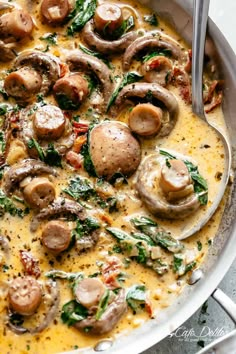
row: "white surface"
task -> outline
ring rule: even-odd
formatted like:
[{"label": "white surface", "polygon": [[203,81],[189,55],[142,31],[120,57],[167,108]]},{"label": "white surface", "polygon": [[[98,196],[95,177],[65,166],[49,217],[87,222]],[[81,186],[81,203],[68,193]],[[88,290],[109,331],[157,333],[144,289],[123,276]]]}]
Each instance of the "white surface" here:
[{"label": "white surface", "polygon": [[225,36],[229,43],[236,53],[236,0],[211,0],[210,7],[210,16],[215,23],[219,28]]}]

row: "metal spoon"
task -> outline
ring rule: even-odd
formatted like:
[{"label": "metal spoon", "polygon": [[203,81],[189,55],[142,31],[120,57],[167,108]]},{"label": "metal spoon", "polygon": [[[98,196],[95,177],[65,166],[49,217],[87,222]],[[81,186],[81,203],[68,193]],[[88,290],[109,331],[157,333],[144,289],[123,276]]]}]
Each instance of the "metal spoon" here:
[{"label": "metal spoon", "polygon": [[220,189],[217,195],[216,195],[213,203],[201,220],[192,228],[182,235],[179,239],[185,239],[201,229],[210,219],[216,210],[224,194],[229,178],[231,166],[231,150],[229,140],[220,129],[211,122],[209,122],[204,110],[203,95],[203,76],[204,54],[208,15],[210,0],[194,0],[193,23],[192,57],[192,110],[197,116],[207,122],[216,132],[220,138],[224,146],[225,154],[225,161],[224,172],[221,181]]}]

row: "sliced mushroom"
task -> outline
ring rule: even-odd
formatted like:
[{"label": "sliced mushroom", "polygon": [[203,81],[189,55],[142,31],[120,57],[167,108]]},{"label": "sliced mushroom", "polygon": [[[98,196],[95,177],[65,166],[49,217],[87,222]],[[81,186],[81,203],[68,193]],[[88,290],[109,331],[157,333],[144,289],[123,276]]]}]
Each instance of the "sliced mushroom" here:
[{"label": "sliced mushroom", "polygon": [[15,46],[15,42],[13,43],[4,43],[4,41],[0,40],[0,61],[5,62],[15,59],[17,55],[16,51],[14,50]]},{"label": "sliced mushroom", "polygon": [[130,129],[124,124],[120,122],[108,121],[109,122],[104,122],[94,127],[90,134],[90,153],[96,172],[99,177],[106,177],[109,181],[115,173],[121,173],[126,176],[132,175],[137,169],[141,159],[141,151],[139,143],[131,133]]},{"label": "sliced mushroom", "polygon": [[101,53],[106,54],[111,54],[120,53],[124,52],[127,47],[139,36],[138,31],[132,31],[125,34],[123,36],[116,40],[111,41],[103,39],[97,34],[95,33],[94,28],[94,21],[90,20],[84,27],[82,31],[82,36],[85,42],[91,47],[95,50]]},{"label": "sliced mushroom", "polygon": [[65,222],[58,220],[53,220],[48,222],[47,222],[43,229],[42,234],[42,242],[44,246],[46,249],[54,254],[59,254],[59,253],[64,251],[69,247],[71,240],[71,231],[67,224]]},{"label": "sliced mushroom", "polygon": [[144,99],[150,95],[155,99],[161,102],[167,108],[168,114],[166,118],[163,117],[162,124],[159,134],[160,137],[168,135],[171,131],[175,125],[178,116],[179,110],[178,102],[174,95],[169,91],[161,86],[157,84],[152,83],[134,83],[136,84],[131,84],[124,87],[121,91],[117,97],[114,105],[112,109],[112,115],[115,116],[117,115],[117,112],[125,101],[131,98],[139,98]]},{"label": "sliced mushroom", "polygon": [[47,178],[41,177],[36,177],[29,182],[23,190],[23,194],[24,198],[28,205],[33,208],[40,209],[44,208],[47,206],[54,200],[55,196],[55,188],[52,182],[50,182]]},{"label": "sliced mushroom", "polygon": [[101,281],[99,279],[95,278],[85,278],[76,285],[74,289],[74,293],[76,298],[76,301],[80,303],[84,306],[89,309],[93,306],[97,306],[105,291],[105,287]]},{"label": "sliced mushroom", "polygon": [[61,109],[68,110],[73,110],[78,108],[81,103],[85,100],[89,93],[89,89],[87,80],[79,73],[75,73],[62,78],[57,81],[53,88],[53,92],[56,99]]},{"label": "sliced mushroom", "polygon": [[74,201],[64,198],[56,198],[53,203],[46,208],[40,211],[33,219],[31,225],[31,231],[36,231],[37,228],[39,223],[43,220],[48,219],[51,217],[61,216],[70,214],[75,215],[80,219],[82,219],[82,220],[86,217],[86,213],[84,208],[78,203]]},{"label": "sliced mushroom", "polygon": [[115,37],[115,32],[121,27],[123,20],[123,16],[122,11],[119,6],[116,5],[111,3],[104,3],[100,5],[96,8],[96,9],[94,17],[94,25],[96,30],[102,37],[106,38],[111,39]]},{"label": "sliced mushroom", "polygon": [[104,98],[104,107],[106,107],[113,91],[113,84],[111,81],[111,75],[110,71],[106,65],[100,60],[96,58],[86,54],[78,50],[76,50],[67,56],[66,61],[69,65],[70,71],[79,70],[89,72],[96,75],[101,84],[102,88],[101,90]]},{"label": "sliced mushroom", "polygon": [[129,115],[129,126],[132,132],[133,132],[141,136],[152,136],[156,134],[160,131],[163,113],[161,109],[149,103],[145,103],[143,104],[139,104],[133,108]]},{"label": "sliced mushroom", "polygon": [[4,88],[8,95],[13,97],[19,99],[26,101],[40,91],[42,84],[42,78],[40,74],[35,70],[31,68],[27,67],[23,67],[18,70],[11,73],[7,76],[4,82]]},{"label": "sliced mushroom", "polygon": [[194,193],[192,181],[187,170],[184,166],[182,161],[189,160],[189,159],[182,155],[176,153],[178,160],[170,160],[166,161],[166,156],[155,154],[149,156],[143,161],[138,170],[136,186],[138,192],[142,200],[148,209],[155,215],[169,219],[182,219],[196,211],[200,207],[199,196]]},{"label": "sliced mushroom", "polygon": [[4,175],[4,188],[5,192],[9,195],[12,191],[23,179],[29,176],[36,176],[42,174],[47,174],[56,175],[56,174],[55,170],[43,163],[43,162],[31,159],[26,159],[17,164],[16,164],[9,169]]},{"label": "sliced mushroom", "polygon": [[45,316],[40,324],[33,328],[27,328],[20,326],[15,325],[11,323],[10,319],[8,319],[7,324],[10,329],[15,333],[19,335],[27,333],[33,334],[40,333],[46,328],[48,327],[51,322],[52,322],[56,315],[58,310],[60,300],[60,296],[58,287],[56,282],[52,281],[50,281],[45,284],[44,289],[44,302],[47,307],[47,309],[45,312]]},{"label": "sliced mushroom", "polygon": [[127,306],[125,296],[125,289],[120,289],[114,300],[110,303],[105,311],[99,320],[96,320],[95,316],[91,316],[81,321],[76,322],[73,326],[79,330],[83,330],[86,328],[90,328],[89,333],[94,334],[104,334],[109,332],[113,329],[124,314],[127,310]]},{"label": "sliced mushroom", "polygon": [[63,0],[43,0],[41,4],[41,9],[40,7],[41,14],[44,20],[49,24],[59,24],[63,22],[69,14],[73,7],[72,4],[75,1]]},{"label": "sliced mushroom", "polygon": [[41,107],[34,113],[33,118],[33,125],[37,136],[42,139],[48,140],[52,140],[57,139],[61,137],[65,129],[66,120],[64,115],[61,110],[57,107],[52,105],[46,105],[42,107]]},{"label": "sliced mushroom", "polygon": [[171,81],[172,75],[172,62],[167,57],[163,56],[155,56],[146,61],[142,66],[142,73],[146,82],[157,83],[162,86],[165,87]]},{"label": "sliced mushroom", "polygon": [[126,50],[123,57],[123,70],[128,71],[131,65],[131,63],[135,56],[137,56],[139,52],[145,49],[165,49],[169,50],[174,58],[179,60],[183,60],[186,54],[182,50],[181,46],[177,42],[167,35],[159,31],[152,31],[154,32],[149,32],[133,41]]},{"label": "sliced mushroom", "polygon": [[10,306],[12,310],[24,316],[28,316],[33,314],[36,310],[40,304],[42,300],[42,290],[40,284],[33,278],[29,276],[19,277],[14,279],[11,283],[9,287],[9,292],[8,294]]},{"label": "sliced mushroom", "polygon": [[61,111],[57,106],[51,105],[46,105],[42,107],[38,106],[35,110],[35,106],[29,106],[21,110],[20,115],[20,123],[21,129],[19,133],[20,138],[22,139],[27,149],[29,155],[33,158],[38,158],[38,151],[33,147],[29,147],[29,142],[33,139],[37,140],[39,144],[45,153],[47,152],[49,142],[53,143],[54,147],[60,155],[64,155],[72,146],[75,140],[75,136],[72,125],[70,121]]},{"label": "sliced mushroom", "polygon": [[22,9],[14,9],[10,12],[8,12],[0,16],[0,37],[3,38],[13,37],[16,39],[21,39],[28,36],[32,33],[34,25],[31,17],[29,13]]},{"label": "sliced mushroom", "polygon": [[16,59],[13,66],[13,69],[16,70],[20,69],[22,67],[31,67],[39,73],[42,77],[42,84],[40,92],[43,94],[47,94],[48,92],[58,79],[59,79],[61,70],[60,69],[60,63],[57,57],[53,56],[54,55],[44,53],[39,51],[26,50],[21,53]]}]

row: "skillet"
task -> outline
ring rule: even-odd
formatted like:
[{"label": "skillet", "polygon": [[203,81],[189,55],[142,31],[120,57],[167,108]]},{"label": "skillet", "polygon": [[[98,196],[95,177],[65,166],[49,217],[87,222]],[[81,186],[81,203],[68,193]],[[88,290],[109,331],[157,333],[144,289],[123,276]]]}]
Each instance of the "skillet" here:
[{"label": "skillet", "polygon": [[[182,293],[171,306],[161,312],[157,318],[146,323],[126,336],[122,336],[113,343],[109,342],[97,348],[100,350],[111,353],[121,353],[138,354],[152,346],[167,336],[186,321],[203,303],[211,294],[226,310],[230,314],[232,319],[236,322],[236,307],[229,298],[219,289],[214,291],[227,272],[235,258],[236,244],[236,222],[235,218],[236,210],[236,180],[230,185],[231,191],[222,219],[219,229],[215,237],[213,246],[210,249],[207,257],[201,267],[202,273],[200,280],[193,285],[187,285]],[[218,64],[221,74],[225,82],[225,87],[223,107],[224,116],[229,133],[231,142],[233,158],[233,171],[235,168],[235,156],[236,142],[234,138],[236,131],[236,101],[234,95],[236,88],[236,59],[233,51],[222,34],[213,22],[209,19],[208,36],[206,51],[213,55]],[[191,45],[192,20],[191,18],[192,8],[192,1],[188,0],[180,0],[170,1],[162,0],[141,0],[140,2],[151,8],[170,23],[183,38]],[[94,349],[82,350],[83,353],[95,353]],[[72,350],[71,354],[76,352]]]}]

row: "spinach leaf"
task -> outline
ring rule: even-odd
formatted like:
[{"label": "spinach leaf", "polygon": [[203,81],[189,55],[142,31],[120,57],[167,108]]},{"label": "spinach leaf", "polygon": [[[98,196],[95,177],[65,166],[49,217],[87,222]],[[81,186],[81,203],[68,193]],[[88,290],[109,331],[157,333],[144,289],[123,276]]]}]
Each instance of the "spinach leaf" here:
[{"label": "spinach leaf", "polygon": [[147,235],[143,233],[131,233],[131,236],[136,239],[139,240],[145,241],[148,245],[153,246],[155,246],[155,244],[152,239],[152,238]]},{"label": "spinach leaf", "polygon": [[49,143],[48,147],[46,151],[45,159],[45,163],[51,166],[62,167],[62,159],[60,155],[56,149],[55,148],[53,143]]},{"label": "spinach leaf", "polygon": [[61,318],[63,322],[64,323],[65,323],[69,326],[73,325],[75,323],[84,319],[88,316],[88,312],[87,308],[86,308],[75,300],[72,300],[63,305],[62,309]]},{"label": "spinach leaf", "polygon": [[33,138],[29,140],[27,144],[29,149],[35,148],[36,149],[40,160],[43,161],[45,160],[45,155],[43,150],[37,141]]},{"label": "spinach leaf", "polygon": [[4,133],[1,131],[0,132],[0,153],[3,154],[5,150],[6,146],[5,137]]},{"label": "spinach leaf", "polygon": [[106,310],[108,305],[108,303],[110,296],[110,292],[107,288],[99,302],[97,310],[95,317],[96,320],[99,320],[102,316]]},{"label": "spinach leaf", "polygon": [[62,93],[58,93],[57,95],[56,93],[56,99],[59,106],[62,110],[74,110],[78,109],[79,105],[80,105],[79,102],[75,104],[73,101],[68,98],[66,94]]},{"label": "spinach leaf", "polygon": [[81,239],[82,237],[90,235],[93,231],[101,227],[100,226],[100,225],[96,218],[89,217],[83,220],[78,219],[77,222],[76,227],[73,231],[73,233],[77,239]]},{"label": "spinach leaf", "polygon": [[58,152],[54,147],[54,145],[53,143],[49,143],[46,153],[44,151],[37,141],[33,138],[29,140],[27,145],[29,149],[35,148],[36,149],[40,160],[51,166],[62,167],[62,161],[61,157]]},{"label": "spinach leaf", "polygon": [[143,226],[158,226],[156,222],[153,220],[147,217],[142,216],[139,218],[135,218],[131,219],[132,224],[138,229],[142,231],[143,230]]},{"label": "spinach leaf", "polygon": [[158,24],[158,20],[156,14],[151,14],[153,15],[145,15],[144,17],[144,21],[148,23],[153,26],[158,26],[159,22]]},{"label": "spinach leaf", "polygon": [[74,273],[70,272],[66,272],[59,270],[52,270],[45,273],[45,276],[52,279],[65,279],[71,281],[77,280],[78,279],[82,280],[84,277],[83,273],[82,272]]},{"label": "spinach leaf", "polygon": [[67,30],[68,35],[69,35],[73,36],[75,32],[79,32],[84,26],[93,16],[95,12],[97,4],[97,0],[76,0],[76,5],[74,10],[69,17],[71,18],[73,15],[73,19],[70,25]]},{"label": "spinach leaf", "polygon": [[132,239],[129,234],[117,228],[116,228],[109,227],[105,229],[109,232],[109,233],[120,241],[125,241],[132,240]]},{"label": "spinach leaf", "polygon": [[150,235],[152,238],[155,243],[156,241],[156,244],[172,253],[182,251],[184,247],[184,245],[179,241],[175,239],[168,233],[164,231],[160,231],[155,234]]},{"label": "spinach leaf", "polygon": [[3,214],[8,212],[10,215],[15,216],[21,217],[21,218],[26,214],[27,210],[25,208],[25,211],[20,208],[16,207],[12,200],[6,196],[2,190],[0,188],[0,214]]},{"label": "spinach leaf", "polygon": [[87,200],[94,196],[95,191],[92,185],[88,179],[83,179],[78,176],[69,181],[69,188],[64,189],[63,192],[67,193],[69,195],[77,201],[81,200],[79,199],[86,200]]},{"label": "spinach leaf", "polygon": [[106,112],[108,112],[109,111],[111,107],[114,103],[117,97],[120,92],[125,86],[129,84],[134,83],[142,79],[143,76],[141,76],[138,74],[134,72],[129,72],[124,75],[123,79],[119,85],[112,94],[108,104]]},{"label": "spinach leaf", "polygon": [[167,263],[162,261],[159,257],[158,259],[156,259],[153,263],[152,267],[155,272],[160,275],[162,275],[168,271],[169,269],[169,267]]},{"label": "spinach leaf", "polygon": [[117,210],[117,199],[114,197],[109,197],[106,199],[101,198],[88,179],[83,178],[83,179],[78,176],[75,178],[70,180],[69,183],[69,188],[64,189],[63,191],[79,202],[82,200],[85,201],[93,202],[98,205],[103,209],[108,208],[109,212],[113,212]]},{"label": "spinach leaf", "polygon": [[57,43],[57,33],[55,32],[53,33],[45,34],[45,35],[39,38],[42,41],[44,41],[51,45],[56,45]]},{"label": "spinach leaf", "polygon": [[191,270],[196,266],[196,261],[193,261],[187,264],[185,263],[184,256],[183,254],[174,254],[173,268],[174,272],[178,274],[179,276],[183,276],[184,275]]},{"label": "spinach leaf", "polygon": [[8,107],[10,107],[6,104],[0,104],[0,116],[1,116],[5,115],[8,111]]},{"label": "spinach leaf", "polygon": [[[207,181],[201,176],[199,172],[198,167],[191,162],[187,160],[184,160],[185,165],[186,165],[192,180],[193,180],[194,193],[198,194],[198,198],[201,205],[206,205],[208,201],[208,188]],[[169,158],[170,159],[176,159],[176,157],[168,153],[167,151],[163,150],[159,150],[160,154],[165,156]]]},{"label": "spinach leaf", "polygon": [[199,198],[198,198],[201,205],[206,205],[208,201],[208,188],[206,180],[199,174],[198,167],[194,165],[189,161],[184,161],[184,162],[187,167],[191,177],[193,181],[194,188],[194,192],[199,195]]},{"label": "spinach leaf", "polygon": [[157,56],[167,56],[167,57],[171,56],[172,53],[171,50],[167,49],[162,49],[155,51],[145,55],[142,59],[143,63],[148,61],[150,59]]},{"label": "spinach leaf", "polygon": [[197,244],[198,251],[201,251],[202,249],[202,245],[201,240],[200,242],[198,239]]},{"label": "spinach leaf", "polygon": [[82,147],[81,152],[80,152],[84,159],[84,167],[87,172],[90,176],[97,177],[97,174],[93,163],[90,155],[89,146],[89,133],[88,131],[88,136],[87,141]]},{"label": "spinach leaf", "polygon": [[137,244],[135,245],[138,250],[138,255],[136,256],[136,260],[138,263],[145,264],[147,263],[148,253],[148,252],[141,242],[137,242],[139,243],[135,243]]},{"label": "spinach leaf", "polygon": [[111,63],[107,60],[105,56],[98,52],[93,51],[84,46],[80,44],[79,47],[84,53],[95,57],[101,60],[107,65],[109,69],[112,69],[112,67]]},{"label": "spinach leaf", "polygon": [[177,240],[173,238],[170,234],[163,230],[160,230],[157,223],[153,220],[143,216],[139,218],[135,218],[131,219],[132,224],[139,230],[141,231],[146,235],[151,238],[154,243],[155,244],[171,252],[177,252],[183,249],[183,245]]},{"label": "spinach leaf", "polygon": [[146,303],[146,289],[144,285],[133,285],[128,291],[126,295],[126,300],[129,307],[133,310],[133,311],[135,315],[138,311],[139,310],[144,308]]},{"label": "spinach leaf", "polygon": [[[126,20],[124,20],[119,28],[114,31],[113,30],[112,37],[113,39],[117,39],[119,38],[126,33],[132,28],[133,28],[135,24],[133,16],[129,16]],[[106,28],[104,28],[104,32],[105,36],[107,35],[106,32]],[[109,35],[108,36],[109,38]]]},{"label": "spinach leaf", "polygon": [[15,326],[22,326],[24,322],[24,316],[21,315],[17,313],[10,313],[9,315],[9,319],[10,323],[14,325]]}]

